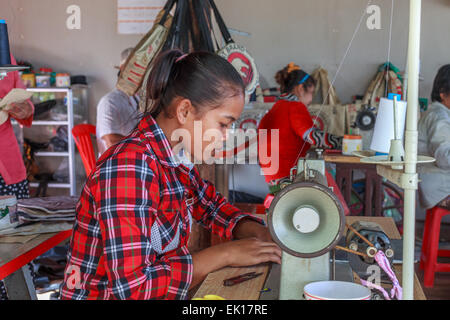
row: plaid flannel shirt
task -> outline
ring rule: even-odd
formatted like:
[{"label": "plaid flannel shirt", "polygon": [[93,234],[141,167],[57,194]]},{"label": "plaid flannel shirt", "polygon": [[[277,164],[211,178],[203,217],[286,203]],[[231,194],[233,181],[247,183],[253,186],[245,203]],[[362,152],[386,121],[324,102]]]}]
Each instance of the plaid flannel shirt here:
[{"label": "plaid flannel shirt", "polygon": [[264,224],[262,220],[254,218],[231,205],[217,192],[212,184],[200,178],[197,169],[188,167],[175,157],[166,136],[151,116],[143,119],[132,134],[102,155],[85,185],[77,206],[77,215],[72,235],[62,291],[62,299],[185,299],[192,279],[193,268],[192,259],[187,247],[192,218],[222,238],[232,239],[232,230],[240,219],[247,217]]}]

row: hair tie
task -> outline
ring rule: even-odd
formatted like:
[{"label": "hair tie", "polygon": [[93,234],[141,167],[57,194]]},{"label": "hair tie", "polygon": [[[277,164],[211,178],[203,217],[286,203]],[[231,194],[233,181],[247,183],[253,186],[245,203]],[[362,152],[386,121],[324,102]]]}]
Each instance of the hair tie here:
[{"label": "hair tie", "polygon": [[304,77],[298,84],[299,85],[303,84],[310,76],[309,74],[305,74],[307,75],[305,76]]},{"label": "hair tie", "polygon": [[183,54],[183,55],[176,59],[175,63],[177,63],[185,58],[188,54]]},{"label": "hair tie", "polygon": [[301,68],[293,63],[294,62],[292,62],[288,64],[287,68],[287,72],[288,74],[292,72],[297,70],[301,70]]}]

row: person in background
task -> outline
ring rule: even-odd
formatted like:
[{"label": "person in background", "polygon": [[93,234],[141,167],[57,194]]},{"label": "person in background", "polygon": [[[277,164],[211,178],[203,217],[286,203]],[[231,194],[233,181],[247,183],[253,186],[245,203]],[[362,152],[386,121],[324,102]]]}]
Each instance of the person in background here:
[{"label": "person in background", "polygon": [[420,183],[419,184],[419,200],[423,208],[428,209],[438,205],[450,210],[450,108],[450,63],[440,68],[435,78],[431,95],[432,103],[429,108],[421,117],[418,124],[418,154],[430,156],[436,159],[435,163],[418,166]]},{"label": "person in background", "polygon": [[[34,112],[34,106],[29,99],[20,103],[15,103],[7,106],[5,111],[8,113],[8,118],[2,123],[0,123],[0,196],[15,195],[17,199],[29,198],[29,188],[26,171],[18,143],[11,123],[11,119],[15,119],[20,124],[27,127],[31,126]],[[8,73],[6,77],[0,81],[0,99],[4,98],[12,89],[17,88],[26,89],[20,78],[19,73],[16,71]],[[0,280],[0,300],[6,300],[7,296],[3,282]],[[11,63],[16,66],[16,62],[13,56],[11,56]]]},{"label": "person in background", "polygon": [[[100,155],[109,148],[122,140],[125,136],[129,135],[139,122],[139,100],[137,96],[129,96],[124,92],[116,88],[101,98],[97,108],[97,115],[96,132],[98,151]],[[119,73],[124,69],[126,60],[134,48],[128,48],[121,53],[121,62],[119,68]]]},{"label": "person in background", "polygon": [[[289,178],[291,168],[295,166],[298,158],[305,156],[311,146],[336,149],[340,148],[342,144],[342,137],[338,137],[327,133],[315,128],[313,120],[307,108],[312,102],[316,84],[313,78],[308,74],[292,63],[291,63],[276,74],[275,79],[280,85],[281,96],[268,113],[261,119],[258,129],[266,129],[267,131],[275,129],[279,129],[279,144],[273,149],[277,154],[271,156],[271,163],[260,163],[271,192],[277,190],[280,181]],[[267,150],[271,151],[271,135],[267,134]],[[274,161],[278,163],[278,171],[273,173]],[[260,141],[257,146],[261,148],[264,141]]]}]

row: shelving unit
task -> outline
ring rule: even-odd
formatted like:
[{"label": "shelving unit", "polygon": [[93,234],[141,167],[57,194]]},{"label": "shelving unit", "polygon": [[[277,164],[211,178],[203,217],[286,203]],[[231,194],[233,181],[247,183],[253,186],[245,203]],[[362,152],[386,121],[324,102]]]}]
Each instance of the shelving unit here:
[{"label": "shelving unit", "polygon": [[[32,126],[61,126],[63,125],[68,126],[68,152],[49,152],[43,151],[34,153],[36,157],[67,157],[69,164],[69,183],[60,183],[56,182],[47,184],[49,188],[69,189],[70,195],[75,197],[76,193],[76,184],[75,161],[75,153],[74,142],[71,135],[72,129],[74,125],[73,94],[72,89],[68,88],[28,88],[27,91],[38,93],[43,93],[47,92],[54,93],[66,93],[67,103],[66,102],[67,110],[67,121],[37,120],[32,122]],[[30,187],[37,187],[39,183],[30,183]]]}]

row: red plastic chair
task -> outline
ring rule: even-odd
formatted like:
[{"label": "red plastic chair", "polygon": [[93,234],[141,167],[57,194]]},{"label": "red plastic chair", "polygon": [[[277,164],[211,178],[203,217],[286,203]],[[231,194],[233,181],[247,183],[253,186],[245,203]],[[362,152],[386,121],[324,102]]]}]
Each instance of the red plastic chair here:
[{"label": "red plastic chair", "polygon": [[95,167],[96,161],[94,147],[91,140],[91,135],[96,135],[96,126],[89,124],[81,124],[75,126],[72,130],[72,134],[84,165],[87,176],[89,176],[92,171]]},{"label": "red plastic chair", "polygon": [[424,271],[424,286],[430,288],[434,286],[435,272],[450,272],[450,263],[438,263],[438,257],[450,257],[450,250],[439,250],[439,241],[441,220],[446,215],[450,215],[450,211],[441,207],[434,207],[434,208],[427,210],[422,244],[420,264],[420,269]]}]

